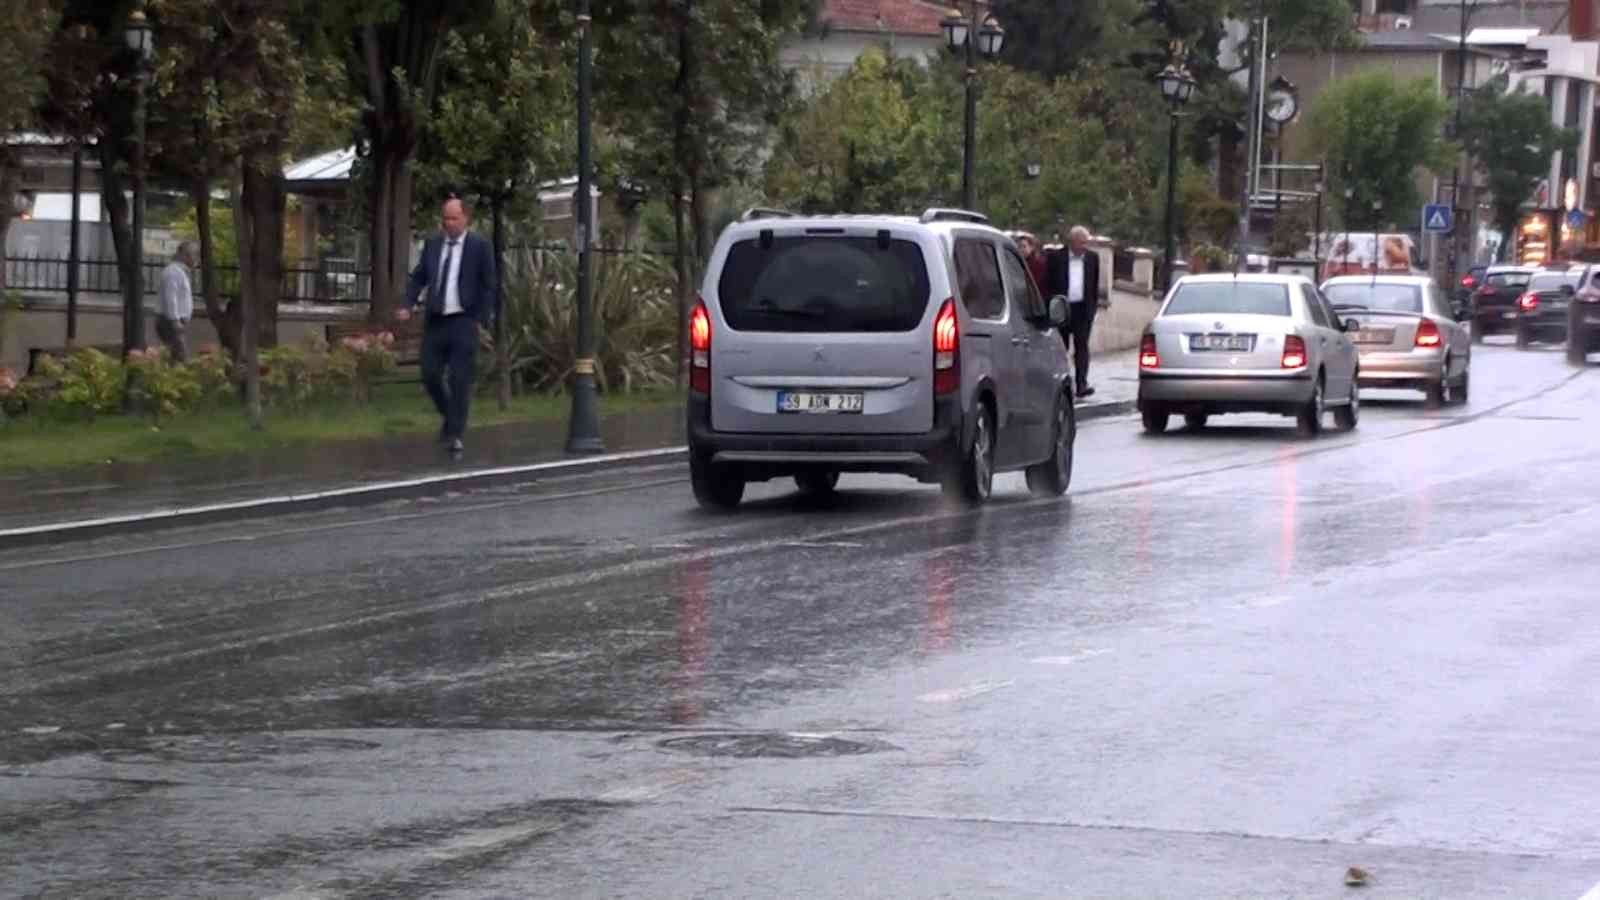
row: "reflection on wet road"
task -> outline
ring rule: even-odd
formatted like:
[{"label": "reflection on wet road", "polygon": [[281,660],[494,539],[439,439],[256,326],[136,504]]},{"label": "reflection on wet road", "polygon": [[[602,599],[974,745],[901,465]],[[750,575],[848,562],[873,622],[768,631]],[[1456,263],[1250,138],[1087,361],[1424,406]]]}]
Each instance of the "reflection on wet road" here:
[{"label": "reflection on wet road", "polygon": [[1557,356],[1479,349],[1471,406],[1428,411],[1404,394],[1368,398],[1358,432],[1299,442],[1288,419],[1224,416],[1203,432],[1144,437],[1130,418],[1085,425],[1069,499],[1033,501],[1018,476],[1000,480],[992,506],[969,513],[905,479],[846,476],[832,501],[802,500],[787,483],[755,486],[736,517],[695,511],[681,471],[648,467],[453,497],[48,548],[0,557],[0,885],[0,893],[100,896],[1335,896],[1347,865],[1368,868],[1376,897],[1578,896],[1600,878],[1600,830],[1589,807],[1600,781],[1588,751],[1600,731],[1585,688],[1600,675],[1600,620],[1592,615],[1600,379],[1564,368]]}]

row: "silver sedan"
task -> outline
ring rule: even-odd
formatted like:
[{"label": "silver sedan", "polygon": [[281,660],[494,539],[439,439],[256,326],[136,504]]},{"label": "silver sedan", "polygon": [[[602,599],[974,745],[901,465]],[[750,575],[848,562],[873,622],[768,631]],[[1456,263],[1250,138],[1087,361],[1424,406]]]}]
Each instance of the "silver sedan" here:
[{"label": "silver sedan", "polygon": [[1472,341],[1469,312],[1453,308],[1430,278],[1419,276],[1353,276],[1328,279],[1321,288],[1338,313],[1353,325],[1350,334],[1359,350],[1359,385],[1364,388],[1392,388],[1424,391],[1431,405],[1465,403],[1468,398]]},{"label": "silver sedan", "polygon": [[1138,404],[1146,432],[1164,432],[1171,414],[1182,414],[1191,430],[1206,426],[1209,417],[1219,413],[1264,412],[1296,417],[1302,435],[1318,435],[1326,411],[1331,410],[1342,429],[1356,428],[1359,412],[1355,348],[1341,321],[1311,281],[1303,276],[1253,273],[1187,276],[1174,285],[1141,340]]}]

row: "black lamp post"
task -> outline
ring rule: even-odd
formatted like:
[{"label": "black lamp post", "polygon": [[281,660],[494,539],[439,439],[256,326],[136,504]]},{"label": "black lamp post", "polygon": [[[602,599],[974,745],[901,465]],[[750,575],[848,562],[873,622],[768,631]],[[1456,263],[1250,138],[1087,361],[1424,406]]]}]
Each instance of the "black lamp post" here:
[{"label": "black lamp post", "polygon": [[149,65],[154,49],[152,30],[142,9],[136,9],[129,14],[124,36],[128,47],[138,55],[134,117],[134,154],[132,169],[133,204],[131,230],[131,272],[130,297],[125,298],[123,352],[145,349],[144,306],[144,264],[143,245],[145,214],[146,128],[146,104],[145,99]]},{"label": "black lamp post", "polygon": [[1004,39],[1004,31],[993,17],[987,17],[980,25],[978,21],[978,5],[974,0],[965,16],[957,7],[941,23],[950,51],[965,53],[965,118],[962,187],[963,207],[970,210],[976,208],[974,169],[975,155],[977,58],[979,54],[990,60],[998,58]]},{"label": "black lamp post", "polygon": [[577,292],[577,355],[575,360],[569,432],[566,450],[569,454],[593,454],[605,451],[599,428],[595,371],[595,348],[592,301],[593,285],[593,220],[591,140],[592,26],[589,0],[579,0],[577,21],[579,30],[578,91],[578,182],[574,205],[577,226],[576,247],[578,254]]},{"label": "black lamp post", "polygon": [[1163,289],[1170,288],[1173,268],[1177,251],[1175,225],[1176,182],[1178,174],[1179,132],[1180,108],[1188,102],[1197,83],[1184,68],[1175,62],[1166,67],[1157,78],[1162,95],[1169,102],[1169,151],[1165,224],[1165,253],[1163,261],[1161,282]]}]

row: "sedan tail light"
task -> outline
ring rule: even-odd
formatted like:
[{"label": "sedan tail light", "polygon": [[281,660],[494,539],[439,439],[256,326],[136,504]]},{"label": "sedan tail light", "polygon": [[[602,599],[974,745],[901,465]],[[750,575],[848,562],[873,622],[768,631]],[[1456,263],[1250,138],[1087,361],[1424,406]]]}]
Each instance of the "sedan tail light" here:
[{"label": "sedan tail light", "polygon": [[1532,291],[1526,292],[1519,296],[1517,303],[1518,307],[1524,311],[1531,311],[1536,309],[1538,305],[1538,298]]},{"label": "sedan tail light", "polygon": [[1293,369],[1305,367],[1307,363],[1306,347],[1303,338],[1297,335],[1290,335],[1285,338],[1283,351],[1281,359],[1281,366],[1285,369]]},{"label": "sedan tail light", "polygon": [[1414,342],[1415,347],[1429,348],[1441,346],[1442,336],[1437,326],[1431,319],[1424,318],[1420,320],[1416,332]]},{"label": "sedan tail light", "polygon": [[1140,367],[1144,369],[1152,369],[1159,368],[1161,363],[1154,334],[1147,332],[1141,337],[1139,363]]}]

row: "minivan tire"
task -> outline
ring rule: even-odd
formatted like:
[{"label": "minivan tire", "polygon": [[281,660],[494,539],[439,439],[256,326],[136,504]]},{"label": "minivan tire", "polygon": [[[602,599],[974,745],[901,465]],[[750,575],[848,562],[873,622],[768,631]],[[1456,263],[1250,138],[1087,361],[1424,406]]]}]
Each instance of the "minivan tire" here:
[{"label": "minivan tire", "polygon": [[1043,462],[1027,468],[1025,472],[1026,481],[1031,493],[1040,497],[1056,497],[1066,493],[1070,484],[1073,465],[1073,450],[1076,436],[1075,409],[1070,399],[1063,395],[1057,399],[1053,433],[1052,455]]},{"label": "minivan tire", "polygon": [[813,469],[797,473],[794,477],[797,486],[802,493],[815,496],[824,496],[832,494],[836,488],[840,475],[839,470],[823,469]]},{"label": "minivan tire", "polygon": [[742,499],[745,488],[745,480],[736,468],[728,465],[712,463],[706,454],[692,451],[690,457],[691,481],[694,495],[698,503],[705,509],[718,512],[728,512],[737,508]]},{"label": "minivan tire", "polygon": [[945,493],[973,506],[981,505],[988,500],[992,492],[995,450],[993,417],[987,405],[980,402],[975,407],[976,416],[972,442],[957,459],[957,466],[944,482]]},{"label": "minivan tire", "polygon": [[1141,415],[1142,425],[1145,432],[1152,435],[1164,433],[1168,427],[1169,413],[1163,408],[1150,405],[1141,409]]}]

